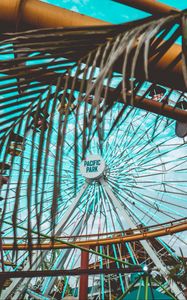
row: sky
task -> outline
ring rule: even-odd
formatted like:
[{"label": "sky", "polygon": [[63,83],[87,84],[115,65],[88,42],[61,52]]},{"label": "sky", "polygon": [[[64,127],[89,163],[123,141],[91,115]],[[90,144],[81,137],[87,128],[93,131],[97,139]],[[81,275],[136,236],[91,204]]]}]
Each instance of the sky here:
[{"label": "sky", "polygon": [[[42,0],[42,1],[68,9],[96,18],[116,24],[130,21],[148,16],[148,14],[122,4],[117,3],[111,0]],[[187,0],[165,0],[161,2],[177,8],[181,10],[187,8]]]}]

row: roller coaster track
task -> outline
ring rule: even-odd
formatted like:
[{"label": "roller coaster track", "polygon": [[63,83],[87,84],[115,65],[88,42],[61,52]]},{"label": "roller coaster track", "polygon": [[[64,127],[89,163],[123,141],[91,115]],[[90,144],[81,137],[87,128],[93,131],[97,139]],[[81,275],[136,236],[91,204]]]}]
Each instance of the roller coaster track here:
[{"label": "roller coaster track", "polygon": [[[76,240],[76,242],[71,243],[70,240],[71,238],[75,238],[75,236],[67,237],[59,237],[55,238],[55,242],[47,242],[45,237],[45,243],[36,243],[38,244],[33,243],[32,248],[34,250],[44,250],[57,249],[74,248],[74,246],[92,248],[100,245],[105,246],[103,245],[117,244],[121,243],[128,242],[143,240],[163,236],[170,235],[187,230],[187,218],[183,218],[178,220],[148,227],[139,227],[134,229],[130,229],[125,231],[107,233],[103,234],[91,235],[84,235],[76,237],[80,239],[85,238],[84,240]],[[26,243],[20,243],[15,246],[15,243],[2,243],[2,250],[11,250],[15,249],[22,250],[29,250],[30,246]],[[5,236],[4,240],[14,239],[10,237],[6,238]],[[17,240],[24,239],[18,236]],[[99,239],[99,237],[105,236],[107,237]],[[49,236],[48,239],[52,239]]]}]

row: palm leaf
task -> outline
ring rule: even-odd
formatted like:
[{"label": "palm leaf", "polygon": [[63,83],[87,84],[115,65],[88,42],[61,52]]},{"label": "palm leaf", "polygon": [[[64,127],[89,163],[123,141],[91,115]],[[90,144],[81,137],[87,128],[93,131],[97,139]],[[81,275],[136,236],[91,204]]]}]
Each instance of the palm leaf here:
[{"label": "palm leaf", "polygon": [[[46,143],[44,146],[44,124],[41,130],[37,155],[37,169],[38,177],[34,178],[33,173],[35,148],[31,147],[29,162],[29,175],[27,183],[27,206],[28,220],[27,225],[28,241],[30,248],[30,263],[32,256],[32,242],[33,238],[32,231],[33,226],[31,220],[31,203],[33,195],[33,187],[38,191],[40,176],[42,177],[42,191],[44,191],[46,182],[45,171],[41,176],[40,167],[44,163],[43,170],[47,168],[51,134],[53,127],[55,115],[60,99],[62,107],[67,104],[65,115],[61,111],[58,118],[57,143],[55,151],[55,159],[53,167],[54,177],[53,196],[51,206],[51,236],[55,234],[56,217],[59,212],[58,200],[61,188],[59,179],[63,168],[65,138],[68,127],[68,120],[70,116],[72,103],[77,103],[74,111],[76,123],[74,129],[74,168],[75,194],[76,190],[78,146],[78,135],[77,126],[80,115],[80,107],[84,102],[84,122],[82,136],[82,158],[84,158],[89,144],[93,135],[93,127],[99,138],[101,153],[104,137],[105,113],[108,108],[112,109],[114,102],[119,101],[134,105],[134,98],[136,94],[132,78],[139,78],[137,66],[142,66],[143,79],[149,79],[148,60],[158,49],[157,37],[161,34],[164,28],[168,29],[178,22],[180,14],[170,15],[166,18],[147,18],[142,20],[121,25],[70,29],[58,29],[36,30],[2,35],[0,41],[0,58],[2,62],[0,69],[2,75],[0,89],[2,113],[0,119],[2,128],[1,139],[1,148],[3,155],[3,161],[8,161],[9,137],[13,132],[26,138],[28,127],[32,119],[32,114],[35,113],[36,123],[39,118],[39,111],[43,109],[45,118],[50,115],[47,131]],[[21,157],[21,164],[19,169],[18,180],[12,218],[12,222],[14,229],[14,244],[16,250],[17,242],[17,216],[20,200],[20,186],[24,159]],[[40,234],[43,211],[43,194],[39,202],[38,196],[34,195],[36,216],[36,223],[38,234]],[[183,15],[183,73],[186,82],[186,39],[186,19]],[[119,112],[114,121],[109,132],[111,133],[119,121],[123,119],[124,106]],[[121,77],[121,84],[113,87],[111,83],[117,72]],[[7,209],[5,200],[2,216],[1,227],[5,218]],[[33,145],[36,137],[35,130],[31,137]],[[167,46],[162,45],[162,51],[167,51]],[[117,95],[117,99],[111,100],[112,95]],[[156,129],[159,116],[154,123]],[[11,165],[15,158],[11,157]],[[130,97],[128,91],[129,87],[131,91]],[[8,197],[8,184],[6,198]],[[119,99],[122,94],[124,99]],[[73,97],[76,92],[77,98]],[[89,98],[94,100],[89,102]]]}]

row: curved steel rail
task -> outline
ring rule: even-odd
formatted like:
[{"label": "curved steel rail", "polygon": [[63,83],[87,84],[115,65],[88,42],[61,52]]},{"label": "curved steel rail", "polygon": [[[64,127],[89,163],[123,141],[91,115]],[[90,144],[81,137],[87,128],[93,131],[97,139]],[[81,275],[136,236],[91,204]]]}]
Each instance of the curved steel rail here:
[{"label": "curved steel rail", "polygon": [[[127,242],[137,241],[147,239],[154,238],[167,235],[171,235],[175,233],[180,232],[187,230],[187,219],[180,219],[180,220],[168,223],[161,224],[160,226],[169,225],[166,227],[157,229],[149,230],[151,227],[138,228],[134,229],[130,229],[121,233],[110,233],[111,236],[105,238],[99,239],[93,239],[78,241],[71,243],[71,241],[60,240],[62,237],[55,238],[55,242],[48,242],[37,244],[33,244],[32,247],[33,250],[46,250],[55,249],[74,248],[74,246],[91,248],[95,247],[99,245],[106,245],[122,243]],[[2,250],[15,250],[15,248],[19,250],[29,250],[30,246],[26,243],[21,243],[15,246],[15,244],[11,243],[2,243]],[[65,237],[70,239],[71,237]]]}]

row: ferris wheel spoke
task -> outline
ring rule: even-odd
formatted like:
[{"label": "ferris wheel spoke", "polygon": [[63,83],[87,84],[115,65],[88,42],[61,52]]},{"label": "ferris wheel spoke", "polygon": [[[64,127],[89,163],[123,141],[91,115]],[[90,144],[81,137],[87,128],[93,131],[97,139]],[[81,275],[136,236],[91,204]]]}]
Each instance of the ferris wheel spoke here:
[{"label": "ferris wheel spoke", "polygon": [[[131,166],[132,170],[134,168],[138,168],[138,171],[140,168],[144,168],[144,170],[147,170],[149,167],[150,169],[155,167],[156,166],[157,166],[156,162],[154,165],[151,165],[146,167],[142,166],[141,161],[142,163],[141,159],[145,157],[147,155],[151,153],[152,153],[152,152],[154,148],[153,146],[151,149],[149,149],[147,153],[143,153],[143,154],[139,151],[140,152],[135,154],[136,156],[137,161],[138,159],[138,164],[134,166],[134,162],[133,159],[134,161],[133,157],[129,157],[128,161],[128,167],[130,168]],[[163,165],[163,161],[162,163],[158,164],[158,166],[162,166]],[[159,155],[155,158],[160,158],[160,153]],[[140,159],[139,156],[139,155],[141,155]],[[131,160],[131,163],[129,163],[130,162]],[[152,164],[152,161],[151,162]]]},{"label": "ferris wheel spoke", "polygon": [[[181,217],[184,217],[184,215],[182,215],[176,211],[164,204],[163,204],[164,202],[162,200],[158,201],[153,197],[152,197],[146,193],[133,193],[133,197],[137,200],[142,203],[144,203],[144,205],[149,206],[156,210],[157,212],[162,213],[166,216],[177,215]],[[148,201],[144,200],[147,199],[148,199]],[[126,193],[128,194],[127,190]],[[179,208],[178,205],[177,207]],[[152,202],[152,206],[151,204]],[[130,193],[130,190],[129,191]],[[149,192],[150,194],[150,191]]]},{"label": "ferris wheel spoke", "polygon": [[73,212],[77,205],[80,199],[85,192],[86,188],[87,188],[88,184],[84,184],[80,191],[76,197],[73,201],[71,205],[68,209],[63,217],[63,222],[60,223],[56,226],[55,231],[55,235],[59,235],[62,229],[65,225],[69,219],[70,216],[72,212]]},{"label": "ferris wheel spoke", "polygon": [[[180,205],[182,204],[177,204],[176,202],[177,198],[179,200],[176,196],[175,198],[173,194],[171,195],[170,196],[170,200],[172,197],[174,202],[175,201],[174,203],[170,201],[170,202],[163,199],[159,201],[163,202],[161,203],[165,203],[172,206],[176,206],[178,208],[187,209],[187,207],[185,206]],[[163,190],[159,190],[160,192],[164,192],[165,195],[168,192],[165,189],[165,187]],[[150,192],[151,190],[149,188],[145,187],[143,188],[146,191]],[[142,192],[142,188],[138,187],[139,186],[133,186],[133,188],[138,189],[140,189]],[[187,199],[183,199],[181,198],[180,201],[182,201],[180,202],[185,201],[186,203]],[[155,198],[151,197],[149,198],[153,200],[150,201],[155,201]],[[129,188],[132,187],[127,185],[128,189]],[[141,195],[144,196],[144,194]],[[185,194],[184,195],[185,197]]]},{"label": "ferris wheel spoke", "polygon": [[[133,188],[140,189],[141,193],[142,192],[142,188],[144,190],[148,190],[148,193],[144,194],[143,193],[143,197],[147,197],[147,195],[149,195],[149,199],[155,203],[156,199],[155,198],[150,196],[151,189],[150,191],[148,187],[145,187],[145,182],[142,183],[144,183],[144,187],[143,188],[141,187],[134,185]],[[163,190],[159,190],[155,189],[155,191],[157,191],[161,192]],[[126,184],[125,187],[128,188],[128,184]],[[158,210],[158,205],[157,207],[154,208]],[[177,207],[180,207],[178,206],[177,205],[176,203],[176,206]],[[144,200],[143,198],[142,200]],[[163,200],[162,202],[164,202]],[[129,187],[130,189],[130,186]]]},{"label": "ferris wheel spoke", "polygon": [[123,211],[124,219],[128,222],[128,226],[129,224],[131,228],[137,227],[136,226],[136,225],[132,220],[125,210],[125,208],[121,205],[107,183],[102,179],[101,178],[101,183],[107,191],[108,194],[109,192],[110,198],[113,202],[114,202],[116,207],[122,211]]},{"label": "ferris wheel spoke", "polygon": [[[90,216],[91,215],[87,215],[86,218],[86,219],[81,218],[80,221],[80,226],[77,226],[73,228],[72,235],[74,234],[77,235],[83,233],[85,227]],[[55,278],[51,278],[44,282],[44,287],[45,287],[44,291],[44,295],[47,297],[51,289],[54,284]],[[59,258],[58,264],[52,267],[54,268],[62,268],[66,260],[66,259],[70,252],[70,250],[66,250],[64,255],[63,253],[60,259]]]},{"label": "ferris wheel spoke", "polygon": [[[138,133],[134,130],[134,134],[135,134],[138,136],[135,138],[131,137],[131,141],[133,141],[133,144],[129,143],[127,147],[129,150],[138,148],[138,151],[140,147],[140,151],[140,152],[150,144],[151,140],[152,139],[148,136],[148,132],[149,134],[151,129],[152,131],[152,128],[150,127],[145,131],[142,130],[141,135],[136,134]],[[159,136],[161,132],[161,131],[157,133],[154,137],[155,138]],[[142,125],[145,120],[143,120],[141,125],[137,128],[141,128]],[[147,136],[147,138],[145,142],[144,137]],[[142,143],[142,148],[139,146],[141,146]]]},{"label": "ferris wheel spoke", "polygon": [[144,163],[146,165],[151,162],[155,160],[156,159],[161,158],[159,157],[163,158],[164,156],[169,154],[175,150],[180,149],[180,146],[182,145],[177,145],[175,148],[168,150],[163,153],[159,153],[159,154],[155,156],[151,156],[150,158],[145,161],[145,157],[144,160],[143,158],[140,165]]},{"label": "ferris wheel spoke", "polygon": [[[132,132],[134,132],[135,140],[133,141],[134,137],[132,136],[131,136],[129,141],[127,138],[125,145],[124,144],[125,148],[129,148],[130,146],[133,147],[136,143],[137,145],[137,141],[141,139],[140,138],[138,134],[139,129],[141,129],[142,124],[144,123],[149,116],[149,115],[147,112],[144,117],[141,121],[136,128],[137,129],[134,129],[132,121],[131,123],[130,121],[129,125],[131,129]],[[150,128],[148,128],[147,131],[150,131]],[[134,142],[132,146],[131,143],[132,142]],[[143,132],[142,133],[143,135]]]},{"label": "ferris wheel spoke", "polygon": [[[62,222],[56,226],[55,231],[55,235],[57,235],[58,236],[62,230],[63,226],[64,226],[68,219],[70,214],[76,206],[80,198],[83,194],[84,193],[86,188],[87,188],[87,185],[84,185],[79,193],[75,199],[75,201],[72,205],[70,209],[68,211],[63,219],[63,222]],[[4,292],[3,295],[5,298],[12,293],[13,289],[22,282],[22,279],[16,279],[11,285],[9,288],[9,290]],[[33,260],[33,266],[35,270],[41,262],[40,257],[41,256],[34,255]],[[25,269],[30,268],[29,262],[24,268]],[[25,283],[29,282],[31,280],[29,279],[24,279]],[[19,295],[13,297],[16,299],[18,299],[19,298],[15,298]]]},{"label": "ferris wheel spoke", "polygon": [[104,188],[103,189],[103,193],[105,196],[106,201],[107,199],[108,206],[110,207],[110,211],[111,221],[110,229],[112,224],[112,229],[110,230],[114,231],[115,230],[116,232],[116,229],[120,230],[124,230],[124,226],[121,219],[120,218],[119,214],[114,205],[112,205],[112,204]]},{"label": "ferris wheel spoke", "polygon": [[[128,198],[125,199],[126,201],[127,209],[129,213],[137,224],[144,224],[146,227],[148,223],[148,220],[146,223],[142,220],[146,217],[148,218],[146,219],[153,221],[154,223],[158,223],[158,219],[159,218],[155,219],[155,214],[148,209],[149,206],[152,210],[159,210],[154,207],[155,206],[148,205],[143,202],[139,199],[136,199],[136,197],[130,193],[125,192]],[[119,194],[118,197],[121,200],[122,204],[124,200]],[[133,206],[131,209],[129,206],[129,204]],[[135,212],[135,208],[137,209],[136,214]],[[136,200],[136,202],[133,201]]]},{"label": "ferris wheel spoke", "polygon": [[[187,156],[182,156],[184,157],[177,159],[180,160],[181,159],[183,161],[169,168],[168,171],[170,171],[174,169],[175,172],[179,170],[175,170],[177,167],[182,166],[185,164],[186,164],[186,160],[185,160],[187,157]],[[187,168],[185,169],[182,170],[187,170]],[[170,163],[172,162],[167,162]]]},{"label": "ferris wheel spoke", "polygon": [[[89,209],[89,201],[84,201],[84,195],[82,201],[84,202],[80,203],[80,204],[77,210],[77,214],[75,217],[74,215],[76,212],[74,212],[73,217],[73,220],[72,220],[70,218],[69,222],[70,220],[72,221],[71,222],[75,222],[76,219],[82,219],[82,222],[86,224],[87,224],[86,220],[88,221],[89,217],[90,219],[91,211]],[[67,231],[68,229],[71,225],[68,221],[64,229],[65,231],[67,226]],[[87,231],[87,226],[85,226],[85,230]]]},{"label": "ferris wheel spoke", "polygon": [[[52,269],[55,269],[64,267],[65,263],[66,261],[68,266],[69,262],[70,261],[75,257],[71,254],[76,252],[76,249],[73,250],[73,251],[70,249],[62,252],[54,264],[52,264]],[[50,277],[43,281],[43,286],[42,291],[43,289],[43,294],[46,298],[50,292],[53,285],[56,280],[55,278]],[[67,266],[66,267],[67,269]]]},{"label": "ferris wheel spoke", "polygon": [[[169,189],[170,187],[170,192],[168,189],[164,192],[171,194],[169,193],[175,193],[177,195],[185,196],[187,194],[186,190],[185,192],[184,190],[172,185],[173,184],[169,184],[169,182],[165,182],[164,185],[168,187]],[[173,190],[175,191],[172,191]]]},{"label": "ferris wheel spoke", "polygon": [[[136,233],[141,232],[141,227],[150,226],[173,221],[186,216],[186,204],[187,194],[185,177],[187,169],[185,162],[186,143],[175,136],[175,122],[168,122],[162,117],[157,119],[153,114],[136,109],[127,108],[122,117],[113,127],[123,106],[118,104],[105,114],[103,156],[106,166],[101,177],[86,180],[79,169],[82,158],[83,133],[84,125],[83,118],[88,118],[90,108],[85,111],[84,105],[80,103],[79,111],[70,115],[66,118],[67,124],[63,145],[57,144],[58,136],[63,125],[63,116],[59,117],[59,113],[56,103],[52,110],[53,100],[49,107],[49,114],[52,114],[49,128],[42,137],[40,132],[27,135],[21,156],[11,157],[7,156],[12,169],[8,197],[4,197],[7,191],[7,186],[2,187],[1,195],[7,204],[6,214],[4,220],[8,223],[12,215],[16,196],[19,203],[16,226],[21,225],[24,229],[17,228],[17,244],[29,241],[27,237],[28,225],[27,195],[28,177],[32,176],[30,211],[32,238],[34,244],[39,237],[41,244],[46,240],[37,231],[37,213],[41,214],[40,223],[41,231],[52,238],[51,224],[55,218],[55,234],[66,236],[67,241],[82,240],[84,235],[85,240],[92,239],[92,233],[96,236],[98,240],[102,237],[101,233],[114,232],[136,227]],[[109,245],[95,248],[100,252],[136,264],[146,265],[157,270],[163,281],[168,275],[168,271],[165,265],[167,255],[177,261],[178,255],[169,247],[180,245],[186,247],[185,236],[177,234],[171,239],[167,237],[157,238],[153,241],[147,241],[143,244],[139,241]],[[80,267],[80,252],[68,249],[59,249],[54,251],[50,250],[43,256],[39,251],[39,261],[34,253],[32,271],[42,268],[59,269]],[[121,274],[115,275],[92,275],[93,286],[99,286],[112,295],[113,277],[120,291],[124,292],[128,287],[130,283],[128,275]],[[30,281],[30,292],[34,290],[34,283],[39,288],[38,297],[58,297],[54,290],[59,288],[59,284],[55,282],[55,278],[50,278],[43,280],[40,285],[38,279],[29,280],[24,279],[22,284],[27,285]],[[90,143],[85,158],[93,154],[101,155],[96,119],[94,117],[90,131]],[[115,265],[116,270],[121,267],[119,263],[112,263],[110,259],[101,259],[96,255],[92,254],[89,258],[89,268],[108,267]],[[85,192],[77,199],[74,195],[74,163],[75,131],[74,124],[78,119],[77,134],[77,157],[76,176],[78,195],[83,185],[87,185]],[[29,255],[27,251],[18,251],[17,268],[18,264],[25,270],[30,268],[29,263]],[[61,297],[65,296],[68,286],[74,287],[74,295],[79,284],[79,279],[75,280],[68,276],[64,279],[64,287],[61,291]],[[55,164],[58,165],[56,175],[59,192],[56,197],[55,212],[51,216],[51,206],[54,196],[54,172]],[[4,238],[13,236],[11,226],[6,224]],[[14,286],[17,290],[20,282],[13,280],[10,290],[10,294]],[[5,257],[10,260],[16,261],[10,250]],[[171,287],[172,291],[177,294],[177,286]],[[22,181],[18,180],[20,172],[22,172]],[[19,299],[20,295],[16,292],[15,299]],[[16,187],[20,184],[19,196]],[[25,288],[19,286],[21,293]],[[162,271],[158,271],[159,267]]]},{"label": "ferris wheel spoke", "polygon": [[[155,215],[155,211],[159,212],[159,214],[163,213],[162,214],[168,217],[170,216],[167,212],[160,208],[160,206],[162,207],[164,206],[162,203],[156,204],[156,199],[150,196],[149,197],[147,192],[145,195],[142,195],[142,193],[132,193],[130,188],[128,191],[125,187],[124,193],[133,200],[130,203],[133,204],[134,208],[136,205],[140,208],[137,208],[142,211],[143,215],[145,214],[150,219],[155,222],[156,222]],[[118,195],[119,199],[121,198],[125,200],[125,201],[122,200],[122,202],[126,202],[126,203],[130,202],[128,198],[123,198],[123,196],[119,194]],[[148,198],[149,200],[147,201],[144,199]],[[150,207],[153,211],[151,213],[150,209]],[[163,222],[163,220],[160,220],[160,222]],[[173,214],[175,211],[172,210]],[[115,185],[113,188],[115,189]],[[166,205],[165,208],[167,208]],[[145,205],[145,209],[144,207]]]},{"label": "ferris wheel spoke", "polygon": [[[114,213],[109,200],[106,193],[105,192],[102,188],[101,186],[100,191],[101,195],[105,212],[106,231],[106,232],[116,230],[116,228],[115,224],[121,224],[118,222],[114,222],[114,218],[113,217],[112,212]],[[110,219],[109,217],[110,215]]]},{"label": "ferris wheel spoke", "polygon": [[[138,166],[142,166],[142,164],[146,166],[146,165],[151,162],[152,164],[156,158],[157,161],[158,159],[162,159],[164,156],[165,155],[169,154],[169,153],[174,150],[172,149],[168,150],[164,152],[157,152],[157,155],[151,156],[152,153],[155,148],[154,144],[153,146],[148,148],[148,149],[145,150],[147,151],[137,151],[139,152],[134,154],[137,155],[138,161]],[[165,141],[161,143],[156,147],[162,146],[161,145],[166,142]],[[146,158],[146,163],[145,161]],[[133,165],[133,162],[132,163]]]},{"label": "ferris wheel spoke", "polygon": [[[130,228],[135,228],[136,226],[136,225],[132,220],[127,213],[124,208],[117,199],[112,191],[106,182],[102,179],[100,179],[101,184],[102,184],[107,191],[107,192],[110,196],[110,198],[113,202],[116,207],[122,212],[125,220],[127,221]],[[149,241],[142,240],[144,241],[140,241],[142,245],[149,255],[152,260],[158,268],[162,270],[164,277],[168,278],[167,277],[168,271],[166,267],[160,259],[156,254],[153,249],[148,242]],[[177,285],[175,283],[174,286],[171,286],[171,289],[175,291],[176,294],[181,294],[181,292]]]},{"label": "ferris wheel spoke", "polygon": [[[118,126],[117,129],[117,135],[114,136],[116,137],[112,140],[112,146],[111,144],[112,148],[111,146],[112,151],[114,151],[114,153],[115,155],[118,148],[119,148],[118,139],[117,137],[119,133],[120,134],[121,133],[120,126]],[[131,124],[128,124],[127,130],[124,132],[123,130],[123,136],[121,138],[121,142],[123,143],[125,139],[128,135],[129,132],[131,128]],[[107,137],[110,138],[110,136]],[[114,158],[115,156],[114,154]]]}]

